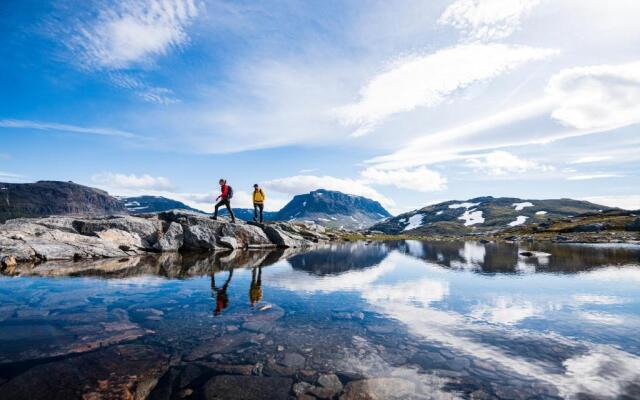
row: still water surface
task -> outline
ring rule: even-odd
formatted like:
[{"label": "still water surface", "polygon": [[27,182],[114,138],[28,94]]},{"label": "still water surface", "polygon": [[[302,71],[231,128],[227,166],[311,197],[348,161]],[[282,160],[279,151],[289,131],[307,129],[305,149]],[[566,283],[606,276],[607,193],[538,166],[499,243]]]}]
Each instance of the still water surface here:
[{"label": "still water surface", "polygon": [[[208,256],[169,255],[88,263],[51,263],[14,270],[12,276],[0,277],[0,398],[165,398],[347,398],[640,398],[640,246],[621,246],[480,244],[473,242],[397,242],[334,245],[301,253],[255,252]],[[529,258],[518,254],[525,250],[540,252]]]}]

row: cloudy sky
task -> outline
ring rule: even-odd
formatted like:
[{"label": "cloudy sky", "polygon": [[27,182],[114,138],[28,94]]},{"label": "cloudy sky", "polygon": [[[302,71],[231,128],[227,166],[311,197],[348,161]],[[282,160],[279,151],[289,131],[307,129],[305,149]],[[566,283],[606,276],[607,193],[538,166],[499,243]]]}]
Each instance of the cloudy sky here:
[{"label": "cloudy sky", "polygon": [[611,205],[640,209],[640,5],[636,0],[509,0],[288,1],[147,0],[85,1],[3,0],[0,7],[0,182],[26,182],[44,179],[69,180],[106,189],[113,194],[162,194],[208,210],[218,177],[226,177],[236,190],[236,206],[248,206],[251,184],[261,182],[268,190],[270,210],[280,208],[292,195],[323,187],[375,198],[395,214],[438,201],[487,195],[532,198],[583,197]]}]

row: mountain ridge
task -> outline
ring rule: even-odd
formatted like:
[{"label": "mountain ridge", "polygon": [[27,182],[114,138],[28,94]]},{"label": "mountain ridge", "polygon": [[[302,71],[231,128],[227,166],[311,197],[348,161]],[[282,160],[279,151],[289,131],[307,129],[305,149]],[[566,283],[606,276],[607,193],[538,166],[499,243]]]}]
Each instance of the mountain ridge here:
[{"label": "mountain ridge", "polygon": [[113,214],[126,214],[127,210],[118,200],[102,190],[70,182],[56,181],[43,181],[32,183],[0,183],[0,222],[15,218],[26,217],[39,217],[49,215],[68,215],[72,214],[94,216]]},{"label": "mountain ridge", "polygon": [[399,215],[371,226],[370,230],[380,231],[386,234],[416,234],[459,235],[497,231],[534,222],[539,223],[558,218],[565,218],[584,213],[613,210],[614,208],[600,205],[584,201],[565,198],[559,199],[524,199],[513,197],[504,197],[482,196],[464,200],[451,200],[431,205]]}]

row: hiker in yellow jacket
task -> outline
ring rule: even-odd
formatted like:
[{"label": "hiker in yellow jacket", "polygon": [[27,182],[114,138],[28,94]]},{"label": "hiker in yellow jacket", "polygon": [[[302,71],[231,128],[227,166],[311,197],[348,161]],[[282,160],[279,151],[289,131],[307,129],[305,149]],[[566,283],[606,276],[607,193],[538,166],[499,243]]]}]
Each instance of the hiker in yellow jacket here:
[{"label": "hiker in yellow jacket", "polygon": [[264,191],[260,188],[258,184],[254,184],[253,200],[254,210],[254,221],[258,222],[258,212],[259,214],[259,222],[262,223],[264,222],[263,214],[264,208],[264,202],[266,198]]}]

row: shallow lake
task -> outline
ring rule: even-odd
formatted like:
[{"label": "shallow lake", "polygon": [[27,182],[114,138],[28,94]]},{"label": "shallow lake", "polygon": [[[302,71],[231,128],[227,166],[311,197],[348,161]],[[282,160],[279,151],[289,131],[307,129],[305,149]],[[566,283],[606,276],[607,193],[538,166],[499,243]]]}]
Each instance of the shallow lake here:
[{"label": "shallow lake", "polygon": [[204,256],[170,255],[79,263],[52,263],[21,267],[0,278],[0,399],[137,398],[169,399],[278,398],[406,399],[417,398],[640,398],[640,246],[603,246],[400,241],[332,245],[303,252],[250,252]]}]

